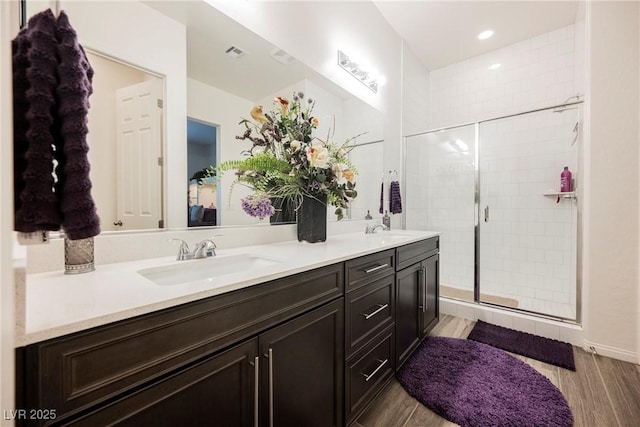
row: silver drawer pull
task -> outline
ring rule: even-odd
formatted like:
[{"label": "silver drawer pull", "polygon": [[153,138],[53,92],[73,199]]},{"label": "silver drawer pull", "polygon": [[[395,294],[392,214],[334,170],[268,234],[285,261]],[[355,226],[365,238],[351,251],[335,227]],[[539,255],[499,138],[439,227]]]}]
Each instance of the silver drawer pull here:
[{"label": "silver drawer pull", "polygon": [[382,367],[388,363],[388,359],[386,359],[383,361],[382,361],[378,359],[378,362],[380,362],[380,364],[372,373],[367,375],[367,374],[363,373],[361,374],[365,377],[365,381],[368,382]]},{"label": "silver drawer pull", "polygon": [[364,270],[366,274],[369,274],[382,269],[388,267],[388,264],[386,263],[381,265]]},{"label": "silver drawer pull", "polygon": [[377,309],[371,313],[367,314],[366,313],[362,313],[363,317],[364,315],[365,320],[367,320],[374,316],[388,307],[388,304],[377,304]]},{"label": "silver drawer pull", "polygon": [[259,373],[259,356],[256,356],[254,360],[254,380],[255,384],[254,397],[254,427],[258,427],[259,423],[259,384],[260,380]]}]

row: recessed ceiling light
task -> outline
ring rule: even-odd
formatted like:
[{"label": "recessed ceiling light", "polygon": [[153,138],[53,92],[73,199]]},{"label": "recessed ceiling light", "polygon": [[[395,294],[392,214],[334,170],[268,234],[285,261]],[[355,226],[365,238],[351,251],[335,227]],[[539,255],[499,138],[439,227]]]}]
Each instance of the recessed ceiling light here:
[{"label": "recessed ceiling light", "polygon": [[492,30],[487,30],[482,32],[478,35],[478,39],[483,40],[490,38],[494,33],[494,31]]},{"label": "recessed ceiling light", "polygon": [[499,63],[495,63],[491,65],[490,65],[488,69],[491,70],[493,70],[497,69],[501,67],[501,64]]}]

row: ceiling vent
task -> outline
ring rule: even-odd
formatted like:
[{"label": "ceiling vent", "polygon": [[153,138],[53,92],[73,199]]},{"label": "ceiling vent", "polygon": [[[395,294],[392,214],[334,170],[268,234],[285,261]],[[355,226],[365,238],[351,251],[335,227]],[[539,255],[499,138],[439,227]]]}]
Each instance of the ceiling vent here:
[{"label": "ceiling vent", "polygon": [[286,65],[293,64],[296,60],[296,58],[284,51],[278,48],[274,48],[270,53],[271,56],[276,60]]},{"label": "ceiling vent", "polygon": [[246,53],[244,50],[236,46],[232,46],[225,50],[226,54],[233,58],[240,58],[240,57],[245,55]]}]

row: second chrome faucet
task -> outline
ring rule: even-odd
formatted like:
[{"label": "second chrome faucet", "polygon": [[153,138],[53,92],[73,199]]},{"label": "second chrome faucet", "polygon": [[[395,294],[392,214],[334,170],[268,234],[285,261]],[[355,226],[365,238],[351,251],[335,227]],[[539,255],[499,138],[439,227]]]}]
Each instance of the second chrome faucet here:
[{"label": "second chrome faucet", "polygon": [[170,241],[176,241],[180,242],[179,250],[176,258],[178,261],[185,260],[198,259],[203,258],[212,257],[216,255],[215,251],[216,247],[215,242],[211,238],[205,239],[197,243],[193,251],[190,251],[188,244],[182,239],[176,239],[174,238]]}]

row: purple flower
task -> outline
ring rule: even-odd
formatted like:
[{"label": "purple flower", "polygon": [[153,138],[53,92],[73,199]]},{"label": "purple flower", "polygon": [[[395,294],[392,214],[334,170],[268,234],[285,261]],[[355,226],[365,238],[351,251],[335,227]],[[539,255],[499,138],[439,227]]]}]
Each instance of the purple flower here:
[{"label": "purple flower", "polygon": [[271,216],[275,214],[275,209],[271,203],[270,199],[266,195],[254,193],[240,200],[242,208],[245,212],[251,216],[256,217],[260,219]]}]

